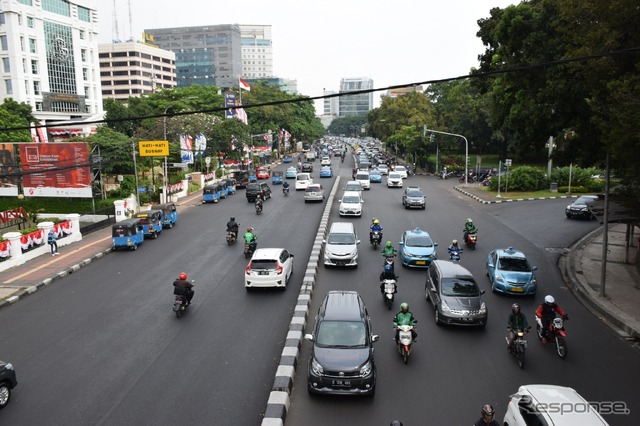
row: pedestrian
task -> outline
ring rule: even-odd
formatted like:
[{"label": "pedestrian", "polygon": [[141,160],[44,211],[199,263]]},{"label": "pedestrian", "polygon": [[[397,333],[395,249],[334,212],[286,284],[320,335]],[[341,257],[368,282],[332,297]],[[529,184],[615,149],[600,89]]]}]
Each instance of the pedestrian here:
[{"label": "pedestrian", "polygon": [[49,232],[47,240],[48,244],[51,246],[51,250],[52,256],[54,256],[59,255],[58,250],[58,248],[56,240],[56,236],[53,228]]}]

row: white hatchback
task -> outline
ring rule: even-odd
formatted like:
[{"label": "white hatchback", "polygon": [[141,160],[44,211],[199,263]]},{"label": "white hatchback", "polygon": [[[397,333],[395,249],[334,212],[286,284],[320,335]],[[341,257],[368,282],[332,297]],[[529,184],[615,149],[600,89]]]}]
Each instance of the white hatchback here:
[{"label": "white hatchback", "polygon": [[308,186],[309,184],[313,183],[313,179],[312,179],[310,174],[308,173],[298,173],[296,177],[295,189],[298,190],[305,190]]},{"label": "white hatchback", "polygon": [[327,156],[325,156],[321,158],[321,165],[324,166],[330,166],[331,164],[331,158]]},{"label": "white hatchback", "polygon": [[294,255],[282,248],[259,248],[254,253],[245,271],[244,283],[247,290],[258,287],[276,287],[285,290],[293,269],[293,259]]},{"label": "white hatchback", "polygon": [[395,166],[393,170],[400,173],[403,179],[405,179],[408,177],[408,173],[406,168],[407,167],[398,165],[399,166]]},{"label": "white hatchback", "polygon": [[400,187],[400,189],[403,185],[403,181],[402,177],[400,173],[396,171],[391,171],[387,176],[387,186],[390,187]]},{"label": "white hatchback", "polygon": [[339,211],[339,216],[355,216],[360,217],[362,214],[362,205],[363,203],[359,192],[353,191],[345,191],[340,202]]}]

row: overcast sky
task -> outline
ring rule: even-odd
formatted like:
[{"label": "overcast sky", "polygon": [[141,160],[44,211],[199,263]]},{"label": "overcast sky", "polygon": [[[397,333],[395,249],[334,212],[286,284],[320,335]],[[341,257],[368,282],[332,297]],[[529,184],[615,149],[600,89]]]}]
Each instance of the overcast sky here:
[{"label": "overcast sky", "polygon": [[[149,28],[229,24],[256,24],[272,26],[274,73],[277,77],[296,79],[300,93],[309,96],[322,96],[323,89],[337,91],[341,78],[368,77],[373,79],[375,88],[379,88],[468,74],[470,68],[478,65],[477,57],[485,50],[477,36],[477,19],[490,17],[490,8],[497,7],[503,8],[519,0],[408,0],[397,2],[390,0],[326,0],[320,1],[298,0],[246,0],[235,2],[192,0],[97,0],[100,24],[99,42],[108,43],[115,37],[113,9],[116,4],[120,40],[140,40],[142,31]],[[379,105],[380,92],[375,92],[375,106]]]}]

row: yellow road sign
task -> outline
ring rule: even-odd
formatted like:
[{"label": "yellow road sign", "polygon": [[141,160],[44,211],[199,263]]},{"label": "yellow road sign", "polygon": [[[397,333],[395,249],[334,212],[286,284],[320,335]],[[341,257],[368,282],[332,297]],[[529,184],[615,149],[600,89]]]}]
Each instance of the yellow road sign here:
[{"label": "yellow road sign", "polygon": [[168,141],[139,141],[139,152],[140,156],[169,156],[169,148]]}]

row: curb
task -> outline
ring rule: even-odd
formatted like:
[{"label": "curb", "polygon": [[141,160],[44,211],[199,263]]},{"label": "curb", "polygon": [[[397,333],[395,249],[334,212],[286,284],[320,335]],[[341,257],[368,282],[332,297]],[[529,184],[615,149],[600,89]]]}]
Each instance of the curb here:
[{"label": "curb", "polygon": [[327,201],[314,242],[310,257],[304,275],[301,288],[287,334],[285,343],[264,414],[261,426],[283,426],[290,404],[290,396],[299,359],[301,346],[304,336],[304,330],[307,320],[319,264],[322,241],[326,233],[330,214],[337,191],[339,187],[340,178],[338,175]]},{"label": "curb", "polygon": [[498,200],[488,201],[481,198],[465,190],[465,188],[457,186],[454,186],[454,189],[460,192],[465,195],[470,197],[479,202],[483,204],[494,204],[511,202],[522,201],[543,200],[558,199],[562,199],[577,198],[579,195],[569,195],[549,197],[538,197],[524,198],[512,199]]},{"label": "curb", "polygon": [[82,260],[81,262],[64,269],[34,285],[25,288],[14,295],[0,302],[0,310],[4,307],[8,306],[46,286],[48,286],[56,280],[62,278],[75,272],[91,263],[92,261],[97,260],[109,253],[113,249],[109,248],[101,252],[95,254],[89,258]]}]

